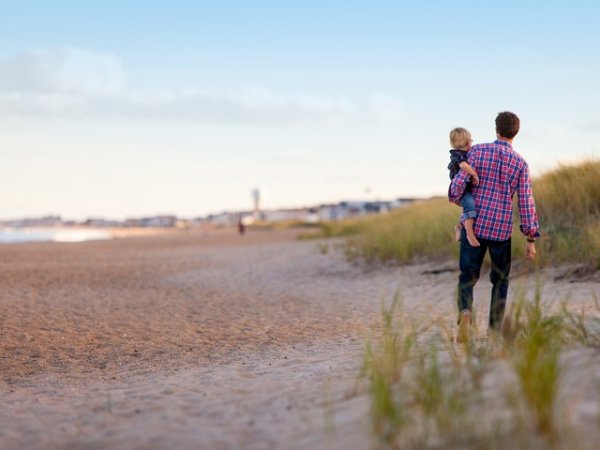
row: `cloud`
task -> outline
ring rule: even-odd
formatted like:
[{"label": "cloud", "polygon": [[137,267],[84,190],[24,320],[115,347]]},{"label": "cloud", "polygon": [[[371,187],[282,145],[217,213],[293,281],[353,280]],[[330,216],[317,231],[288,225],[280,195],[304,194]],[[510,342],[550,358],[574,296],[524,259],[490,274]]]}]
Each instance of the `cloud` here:
[{"label": "cloud", "polygon": [[55,94],[91,96],[113,94],[120,92],[125,84],[125,73],[118,59],[113,55],[72,48],[59,48],[57,49],[38,49],[26,51],[18,55],[12,60],[0,64],[0,91],[15,94],[29,95],[34,94]]},{"label": "cloud", "polygon": [[600,131],[600,118],[597,118],[586,123],[582,128],[585,131],[593,132],[597,132]]},{"label": "cloud", "polygon": [[126,90],[125,73],[117,56],[78,49],[39,49],[26,51],[9,61],[0,64],[0,115],[23,117],[116,117],[120,118],[262,124],[337,123],[355,120],[372,120],[395,123],[404,119],[404,109],[400,100],[379,91],[363,101],[355,101],[342,97],[331,97],[302,92],[290,93],[277,93],[263,87],[247,87],[222,91],[202,89],[190,89],[143,93]]},{"label": "cloud", "polygon": [[191,90],[144,94],[132,94],[108,97],[95,101],[91,104],[89,113],[97,115],[180,120],[193,120],[225,122],[264,123],[336,122],[345,120],[353,114],[353,106],[345,99],[333,99],[307,94],[277,94],[265,88],[250,87],[222,92]]},{"label": "cloud", "polygon": [[228,92],[188,91],[140,94],[122,93],[118,95],[90,95],[59,93],[0,93],[0,114],[24,117],[118,117],[122,118],[220,122],[259,123],[335,123],[347,121],[356,115],[357,111],[351,102],[345,99],[335,99],[308,94],[277,94],[266,89],[246,88]]},{"label": "cloud", "polygon": [[368,105],[370,110],[375,117],[386,123],[401,123],[406,117],[404,104],[397,98],[383,92],[376,92],[369,97]]},{"label": "cloud", "polygon": [[90,101],[87,97],[76,95],[41,93],[32,94],[20,93],[10,93],[4,94],[0,93],[0,114],[4,115],[22,117],[45,117],[84,116],[89,111]]}]

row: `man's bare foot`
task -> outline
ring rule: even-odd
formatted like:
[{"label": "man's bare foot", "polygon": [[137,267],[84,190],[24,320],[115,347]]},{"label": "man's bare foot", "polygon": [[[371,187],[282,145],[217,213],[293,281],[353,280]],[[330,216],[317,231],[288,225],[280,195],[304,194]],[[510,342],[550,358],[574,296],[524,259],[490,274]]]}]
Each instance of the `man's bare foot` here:
[{"label": "man's bare foot", "polygon": [[472,247],[480,247],[480,243],[474,234],[467,233],[467,239],[469,243]]},{"label": "man's bare foot", "polygon": [[462,225],[459,224],[454,227],[455,239],[456,241],[460,241],[461,239],[461,237]]}]

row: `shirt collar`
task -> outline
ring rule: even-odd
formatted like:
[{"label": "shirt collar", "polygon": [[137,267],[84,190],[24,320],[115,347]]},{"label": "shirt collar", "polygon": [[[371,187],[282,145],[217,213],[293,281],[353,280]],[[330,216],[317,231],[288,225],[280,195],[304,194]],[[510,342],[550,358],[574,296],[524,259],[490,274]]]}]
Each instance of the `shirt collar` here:
[{"label": "shirt collar", "polygon": [[508,142],[503,140],[498,139],[494,142],[496,145],[500,145],[512,149],[512,145]]}]

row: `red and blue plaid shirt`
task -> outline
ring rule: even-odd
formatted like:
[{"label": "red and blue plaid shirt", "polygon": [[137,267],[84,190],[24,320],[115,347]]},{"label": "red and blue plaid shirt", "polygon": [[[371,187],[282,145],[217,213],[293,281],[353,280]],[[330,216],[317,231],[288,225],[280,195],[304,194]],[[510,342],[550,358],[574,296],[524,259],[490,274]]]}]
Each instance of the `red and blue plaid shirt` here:
[{"label": "red and blue plaid shirt", "polygon": [[[513,195],[517,191],[520,220],[520,229],[523,234],[532,238],[539,237],[539,224],[536,212],[528,166],[525,160],[517,153],[513,149],[510,143],[502,140],[497,140],[493,143],[474,145],[469,152],[468,162],[478,174],[480,182],[478,186],[472,186],[472,193],[475,200],[477,215],[474,225],[474,232],[477,237],[497,241],[507,240],[511,236],[513,227]],[[461,170],[453,179],[450,186],[449,199],[455,203],[459,203],[467,185],[471,178],[467,173]]]}]

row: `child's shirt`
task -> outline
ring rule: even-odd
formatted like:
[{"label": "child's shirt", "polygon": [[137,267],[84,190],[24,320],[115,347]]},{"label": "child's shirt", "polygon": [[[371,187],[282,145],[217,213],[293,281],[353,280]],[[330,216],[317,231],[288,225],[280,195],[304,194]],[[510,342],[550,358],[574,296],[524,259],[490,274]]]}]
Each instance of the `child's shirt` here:
[{"label": "child's shirt", "polygon": [[468,162],[468,153],[469,152],[455,149],[452,149],[449,151],[450,155],[450,162],[448,165],[449,174],[451,181],[456,175],[461,170],[459,166],[461,162]]}]

